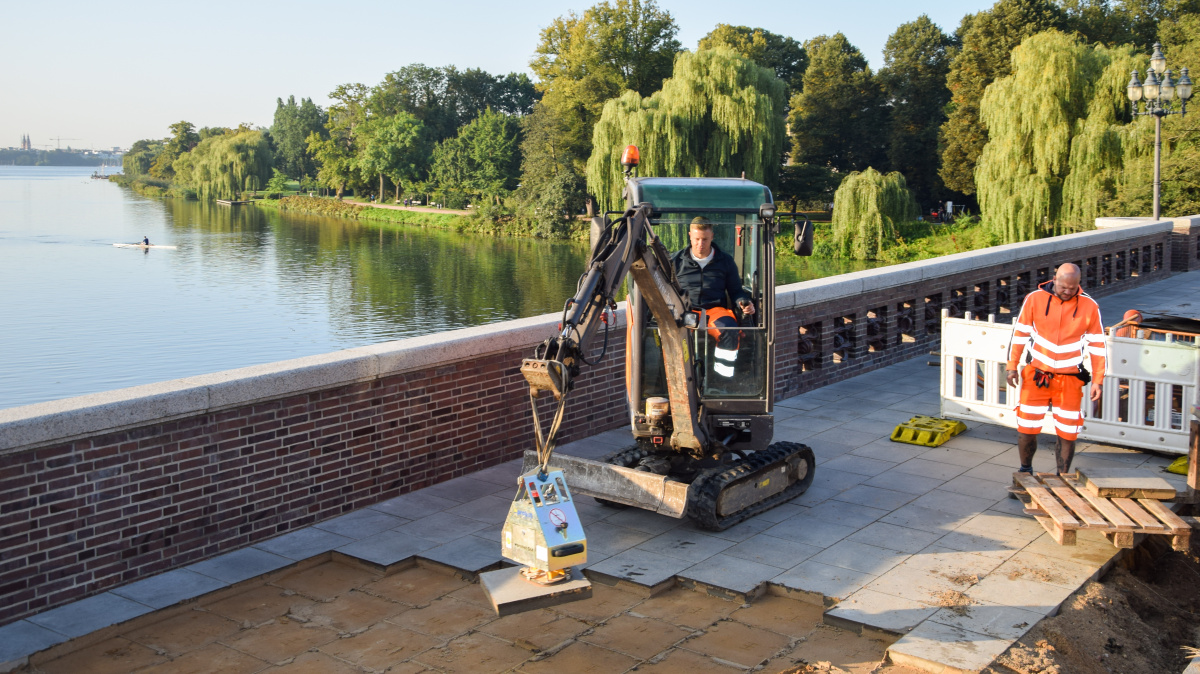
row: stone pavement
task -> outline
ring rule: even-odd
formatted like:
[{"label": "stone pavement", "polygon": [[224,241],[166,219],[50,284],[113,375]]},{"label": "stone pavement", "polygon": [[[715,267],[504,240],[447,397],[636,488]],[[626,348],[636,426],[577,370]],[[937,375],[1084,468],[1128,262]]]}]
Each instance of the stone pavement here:
[{"label": "stone pavement", "polygon": [[[1017,463],[1014,430],[980,425],[936,449],[890,442],[893,427],[915,414],[939,415],[938,370],[919,358],[778,402],[775,438],[811,445],[818,461],[814,484],[805,495],[723,532],[703,532],[688,522],[633,509],[613,510],[589,502],[576,504],[590,542],[586,572],[596,584],[611,584],[649,597],[679,584],[746,602],[768,592],[825,607],[824,622],[874,636],[900,639],[888,649],[892,661],[938,672],[946,666],[974,672],[985,666],[1042,617],[1054,614],[1070,593],[1105,571],[1118,552],[1099,536],[1080,531],[1077,547],[1061,547],[1004,492]],[[259,544],[119,588],[0,628],[0,663],[16,661],[61,642],[333,552],[384,570],[422,559],[472,575],[501,565],[499,537],[521,462],[514,461],[377,504]],[[1200,271],[1106,298],[1100,302],[1108,324],[1116,323],[1126,308],[1169,309],[1185,315],[1200,307]],[[1182,485],[1182,477],[1160,472],[1168,458],[1080,441],[1076,465],[1138,467]],[[558,451],[597,458],[629,444],[629,432],[622,428],[572,443]],[[1048,443],[1035,459],[1035,470],[1053,470],[1053,451]]]}]

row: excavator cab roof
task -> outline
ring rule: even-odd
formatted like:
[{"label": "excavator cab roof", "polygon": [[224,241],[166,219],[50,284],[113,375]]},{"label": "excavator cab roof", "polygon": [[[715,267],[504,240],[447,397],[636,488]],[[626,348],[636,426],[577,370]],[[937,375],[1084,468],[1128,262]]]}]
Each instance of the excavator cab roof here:
[{"label": "excavator cab roof", "polygon": [[656,210],[668,210],[685,209],[689,211],[709,211],[714,209],[757,213],[763,203],[774,203],[770,189],[759,183],[739,178],[648,178],[630,178],[627,188],[627,197],[632,205],[647,202],[653,204]]}]

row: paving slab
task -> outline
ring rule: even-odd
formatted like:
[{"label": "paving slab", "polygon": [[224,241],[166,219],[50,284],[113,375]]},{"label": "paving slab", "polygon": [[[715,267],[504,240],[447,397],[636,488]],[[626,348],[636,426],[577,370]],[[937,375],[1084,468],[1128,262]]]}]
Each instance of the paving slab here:
[{"label": "paving slab", "polygon": [[694,565],[694,562],[645,550],[634,548],[616,554],[589,568],[590,574],[597,574],[618,580],[623,580],[646,587],[655,587],[674,578],[677,574]]},{"label": "paving slab", "polygon": [[957,513],[918,506],[910,503],[884,516],[880,521],[895,525],[937,533],[947,533],[957,528],[971,518],[976,513]]},{"label": "paving slab", "polygon": [[496,566],[503,561],[500,542],[469,535],[419,552],[419,557],[472,573],[476,573]]},{"label": "paving slab", "polygon": [[227,586],[226,582],[185,569],[177,569],[113,589],[112,593],[156,609],[167,607],[188,599],[192,599]]},{"label": "paving slab", "polygon": [[422,518],[443,511],[460,504],[460,502],[426,493],[425,489],[396,497],[373,505],[368,508],[406,519],[410,521]]},{"label": "paving slab", "polygon": [[[106,592],[28,617],[28,622],[70,638],[79,637],[108,626],[120,623],[153,611],[151,607],[111,593]],[[26,635],[33,635],[32,631],[26,631]]]},{"label": "paving slab", "polygon": [[409,523],[409,519],[388,514],[379,510],[364,508],[315,524],[314,527],[325,531],[356,540],[360,540],[370,536]]},{"label": "paving slab", "polygon": [[847,537],[848,540],[910,554],[918,552],[927,548],[942,536],[942,532],[931,532],[883,522],[876,522],[859,530]]},{"label": "paving slab", "polygon": [[411,559],[424,551],[437,546],[438,542],[395,531],[386,531],[361,541],[357,541],[338,548],[336,552],[381,566],[386,567]]},{"label": "paving slab", "polygon": [[693,564],[701,562],[734,545],[734,542],[706,534],[694,529],[677,528],[638,544],[637,549],[643,550],[688,561]]},{"label": "paving slab", "polygon": [[833,459],[824,465],[824,469],[831,469],[873,477],[882,473],[895,466],[897,462],[874,459],[848,453]]},{"label": "paving slab", "polygon": [[941,478],[896,472],[894,468],[893,470],[866,480],[863,484],[876,487],[920,495],[938,487],[946,481]]},{"label": "paving slab", "polygon": [[965,672],[978,672],[983,669],[1008,648],[1012,640],[987,635],[932,621],[927,619],[888,648],[890,660],[895,664],[933,672],[939,672],[951,668]]},{"label": "paving slab", "polygon": [[[939,487],[915,499],[911,502],[913,506],[938,510],[954,514],[980,514],[989,509],[999,498],[982,497],[965,494],[943,489]],[[1008,498],[1007,491],[1002,498]]]},{"label": "paving slab", "polygon": [[354,539],[336,534],[316,527],[306,527],[254,545],[253,547],[277,555],[298,561],[306,559],[354,542]]},{"label": "paving slab", "polygon": [[874,575],[880,575],[908,559],[911,555],[897,551],[849,540],[842,540],[810,558],[814,561]]},{"label": "paving slab", "polygon": [[295,561],[285,557],[251,547],[233,551],[214,558],[193,564],[185,568],[196,573],[211,577],[229,584],[233,584],[280,569],[295,563]]},{"label": "paving slab", "polygon": [[1019,639],[1042,618],[1042,614],[1010,606],[978,602],[967,606],[939,610],[931,616],[931,620],[942,624],[972,632],[984,634],[1003,639],[1014,640]]},{"label": "paving slab", "polygon": [[498,527],[501,527],[506,519],[513,500],[491,495],[487,495],[450,508],[446,512],[450,514],[463,517]]},{"label": "paving slab", "polygon": [[491,526],[486,523],[452,514],[448,512],[441,512],[416,520],[393,529],[393,531],[406,535],[444,543]]},{"label": "paving slab", "polygon": [[772,584],[780,586],[795,593],[808,596],[813,603],[831,605],[853,594],[876,579],[874,575],[808,560],[799,564],[773,579]]},{"label": "paving slab", "polygon": [[[423,491],[431,495],[463,503],[497,492],[497,485],[493,482],[474,478],[472,475],[456,478],[427,487]],[[513,487],[514,494],[516,485],[514,480]]]},{"label": "paving slab", "polygon": [[603,520],[608,523],[656,535],[669,531],[684,524],[687,520],[668,516],[631,507],[613,513]]},{"label": "paving slab", "polygon": [[858,456],[895,463],[900,463],[918,457],[925,452],[927,448],[919,446],[893,442],[885,439],[881,439],[854,449],[851,454]]},{"label": "paving slab", "polygon": [[653,534],[609,523],[605,521],[600,521],[585,526],[585,532],[589,549],[589,554],[594,551],[604,555],[613,555],[632,548],[653,537]]},{"label": "paving slab", "polygon": [[916,601],[867,589],[861,589],[839,603],[824,614],[824,623],[862,633],[864,628],[902,636],[937,612],[939,608]]},{"label": "paving slab", "polygon": [[69,636],[25,620],[19,620],[0,627],[0,669],[7,671],[22,664],[27,656],[68,640]]},{"label": "paving slab", "polygon": [[745,597],[752,597],[766,583],[784,572],[785,568],[761,563],[723,554],[716,554],[679,573],[679,578],[709,586],[715,589],[727,591]]},{"label": "paving slab", "polygon": [[520,567],[512,567],[479,574],[480,584],[491,605],[501,617],[538,609],[561,605],[565,603],[592,598],[592,585],[577,569],[572,569],[570,578],[553,585],[541,586],[531,582],[522,577]]},{"label": "paving slab", "polygon": [[791,568],[821,551],[821,548],[796,541],[760,534],[725,550],[721,554],[784,569]]},{"label": "paving slab", "polygon": [[764,531],[765,535],[791,540],[820,548],[826,548],[854,533],[857,528],[805,517],[800,517],[781,522]]}]

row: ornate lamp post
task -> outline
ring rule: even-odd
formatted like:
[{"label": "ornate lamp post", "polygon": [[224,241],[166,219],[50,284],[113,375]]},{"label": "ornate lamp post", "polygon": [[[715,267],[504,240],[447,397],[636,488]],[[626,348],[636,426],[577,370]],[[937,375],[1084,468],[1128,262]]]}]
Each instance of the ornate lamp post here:
[{"label": "ornate lamp post", "polygon": [[[1132,71],[1132,76],[1127,88],[1127,95],[1133,106],[1132,114],[1136,116],[1151,115],[1155,117],[1155,136],[1153,202],[1153,217],[1157,220],[1160,216],[1160,184],[1161,130],[1163,117],[1173,114],[1185,115],[1187,103],[1193,92],[1193,84],[1188,75],[1188,68],[1182,68],[1179,80],[1173,80],[1171,71],[1166,69],[1166,60],[1160,43],[1155,43],[1145,81],[1139,82],[1137,70]],[[1180,102],[1180,110],[1173,109],[1173,102],[1177,98]],[[1144,102],[1144,111],[1139,111],[1138,101]]]}]

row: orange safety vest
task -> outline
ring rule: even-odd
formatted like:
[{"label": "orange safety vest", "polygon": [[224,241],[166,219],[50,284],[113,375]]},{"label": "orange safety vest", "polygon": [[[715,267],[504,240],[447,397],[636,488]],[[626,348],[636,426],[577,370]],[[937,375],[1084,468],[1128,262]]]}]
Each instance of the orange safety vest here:
[{"label": "orange safety vest", "polygon": [[1022,355],[1028,345],[1032,365],[1039,370],[1060,374],[1075,374],[1084,362],[1084,354],[1090,357],[1090,370],[1093,385],[1100,386],[1104,377],[1107,359],[1105,335],[1098,305],[1091,297],[1081,291],[1065,302],[1053,294],[1051,281],[1039,286],[1037,290],[1027,296],[1014,326],[1007,367],[1010,371],[1019,369]]}]

